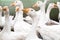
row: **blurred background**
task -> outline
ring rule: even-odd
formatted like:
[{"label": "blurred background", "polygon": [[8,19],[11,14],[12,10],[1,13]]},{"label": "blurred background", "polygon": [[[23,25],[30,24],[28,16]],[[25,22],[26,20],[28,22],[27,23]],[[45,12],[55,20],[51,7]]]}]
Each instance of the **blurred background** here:
[{"label": "blurred background", "polygon": [[[16,1],[14,0],[0,0],[0,4],[1,6],[5,6],[8,5],[10,10],[10,14],[13,15],[15,14],[15,9],[14,11],[15,7],[10,7],[11,2]],[[58,19],[59,9],[57,7],[56,9],[52,9],[50,13],[50,18],[56,21],[58,21]],[[25,7],[23,8],[32,7],[33,4],[37,2],[35,1],[39,1],[37,0],[20,0],[23,2],[24,6]],[[57,2],[60,1],[60,0],[49,0],[51,1],[47,3],[46,10],[47,8],[49,3],[53,2]],[[26,16],[24,13],[24,18]],[[38,10],[38,8],[35,9]],[[45,0],[40,0],[43,1]]]}]

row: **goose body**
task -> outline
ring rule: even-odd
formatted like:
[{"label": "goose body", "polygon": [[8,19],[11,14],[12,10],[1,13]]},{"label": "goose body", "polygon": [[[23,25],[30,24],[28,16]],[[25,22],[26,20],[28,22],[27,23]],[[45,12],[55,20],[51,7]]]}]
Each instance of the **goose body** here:
[{"label": "goose body", "polygon": [[39,31],[41,34],[43,38],[43,39],[50,40],[54,40],[52,39],[57,40],[59,40],[60,38],[59,39],[60,35],[60,31],[59,33],[60,29],[59,31],[60,27],[60,25],[55,25],[51,26],[43,25],[44,26],[40,26]]}]

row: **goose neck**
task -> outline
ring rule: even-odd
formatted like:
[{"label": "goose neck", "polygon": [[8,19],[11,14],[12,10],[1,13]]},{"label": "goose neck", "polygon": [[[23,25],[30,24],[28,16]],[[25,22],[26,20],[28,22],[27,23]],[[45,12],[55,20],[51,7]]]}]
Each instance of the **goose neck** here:
[{"label": "goose neck", "polygon": [[19,8],[23,9],[24,8],[22,3],[20,6],[19,4]]},{"label": "goose neck", "polygon": [[47,9],[46,16],[47,19],[50,19],[50,12],[52,8],[48,7]]},{"label": "goose neck", "polygon": [[45,5],[41,5],[43,6],[40,6],[40,10],[45,13]]},{"label": "goose neck", "polygon": [[4,13],[5,15],[5,25],[2,31],[3,32],[10,32],[11,30],[9,18],[9,12]]},{"label": "goose neck", "polygon": [[16,14],[17,17],[16,17],[18,21],[23,21],[23,12],[21,10],[20,12],[16,12],[17,16]]},{"label": "goose neck", "polygon": [[34,37],[34,39],[37,38],[36,30],[38,22],[38,18],[36,16],[34,19],[33,17],[32,28],[32,29],[30,33],[29,37],[33,39]]}]

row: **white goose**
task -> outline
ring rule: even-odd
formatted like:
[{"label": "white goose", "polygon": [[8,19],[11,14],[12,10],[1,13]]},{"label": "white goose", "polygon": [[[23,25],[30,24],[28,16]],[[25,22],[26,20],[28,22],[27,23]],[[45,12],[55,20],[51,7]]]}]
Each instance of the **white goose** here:
[{"label": "white goose", "polygon": [[[38,13],[38,15],[40,15],[41,19],[39,20],[40,22],[39,22],[39,26],[40,24],[45,24],[45,23],[49,22],[46,16],[46,14],[47,14],[48,17],[48,14],[47,14],[48,12],[45,14],[45,3],[42,2],[42,1],[37,1],[35,5],[33,5],[33,7],[40,7],[40,10],[36,12]],[[54,22],[55,24],[60,24],[58,22],[51,20],[52,22]],[[41,14],[40,13],[41,13]],[[50,18],[49,19],[50,19]],[[43,23],[44,22],[44,23]]]},{"label": "white goose", "polygon": [[5,25],[3,29],[0,33],[0,40],[24,40],[25,39],[24,35],[25,37],[25,34],[18,32],[20,33],[16,32],[18,33],[9,31],[11,30],[9,17],[9,10],[7,6],[5,6],[4,8],[3,6],[3,10],[5,15]]},{"label": "white goose", "polygon": [[31,27],[32,26],[27,23],[23,21],[23,12],[17,5],[16,10],[16,15],[17,13],[16,18],[17,16],[16,20],[17,19],[15,22],[14,29],[15,32],[27,33],[30,31]]},{"label": "white goose", "polygon": [[41,39],[38,38],[36,32],[37,34],[36,30],[38,22],[37,18],[38,20],[38,17],[34,9],[30,8],[27,8],[23,10],[24,12],[32,18],[33,22],[32,23],[32,27],[26,39],[27,40],[43,40]]},{"label": "white goose", "polygon": [[[47,3],[47,0],[43,3],[42,1],[38,1],[32,6],[35,7],[39,7],[40,9],[41,10],[37,11],[37,13],[39,17],[39,21],[38,26],[46,23],[47,20],[46,19],[45,8],[46,3],[45,5],[46,1]],[[40,13],[41,13],[41,14],[40,15]],[[41,18],[41,19],[40,20],[40,18]],[[44,22],[44,23],[43,24],[43,22]]]},{"label": "white goose", "polygon": [[[23,5],[22,1],[18,0],[14,1],[11,5],[12,6],[19,6],[20,9],[21,7],[21,11],[23,9]],[[24,17],[23,19],[25,19]],[[23,17],[23,14],[22,15]],[[14,20],[15,20],[15,19],[14,18]],[[27,23],[27,25],[28,25],[28,24]]]},{"label": "white goose", "polygon": [[[43,37],[43,39],[50,40],[54,40],[52,39],[56,40],[60,40],[60,31],[59,33],[60,29],[60,25],[47,26],[45,23],[44,25],[40,25],[40,29],[38,29],[41,34]],[[52,7],[49,9],[56,7],[54,8],[58,7],[53,3],[51,3],[50,2],[49,7]],[[46,35],[47,35],[47,36],[46,37]],[[53,36],[52,37],[52,35],[53,35]]]},{"label": "white goose", "polygon": [[[11,4],[11,6],[19,6],[21,9],[25,8],[23,7],[23,4],[22,1],[19,0],[17,0]],[[27,21],[27,23],[30,23],[30,20],[32,20],[28,15],[26,18],[23,18],[23,20],[26,20]],[[31,22],[32,22],[32,21]]]},{"label": "white goose", "polygon": [[[2,7],[0,5],[0,26],[1,30],[2,30],[5,24],[5,16],[2,16]],[[10,20],[12,20],[13,16],[9,16]]]},{"label": "white goose", "polygon": [[[54,4],[55,7],[53,8],[57,8],[56,4],[57,5],[58,4],[52,3],[51,2],[48,6],[46,14],[47,21],[47,25],[48,24],[54,25],[59,24],[59,23],[50,19],[50,12],[53,7]],[[52,4],[53,4],[53,5],[52,6]]]},{"label": "white goose", "polygon": [[23,5],[22,1],[18,0],[14,0],[16,1],[12,2],[11,6],[19,6],[22,10],[24,8]]}]

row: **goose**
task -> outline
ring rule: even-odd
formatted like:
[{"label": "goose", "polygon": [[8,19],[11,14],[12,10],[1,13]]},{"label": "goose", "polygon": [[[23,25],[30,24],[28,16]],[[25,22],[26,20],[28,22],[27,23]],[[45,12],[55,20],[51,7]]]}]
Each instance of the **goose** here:
[{"label": "goose", "polygon": [[[40,25],[40,27],[39,28],[37,24],[38,24],[38,20],[39,20],[39,18],[35,11],[30,8],[26,9],[24,11],[26,14],[29,15],[30,17],[32,17],[33,21],[36,21],[32,23],[32,26],[34,26],[32,27],[31,32],[30,32],[31,34],[30,35],[28,34],[29,37],[27,37],[27,40],[29,40],[29,39],[32,40],[33,39],[33,40],[39,40],[34,38],[36,38],[35,36],[34,37],[31,37],[31,35],[33,36],[35,34],[35,32],[32,32],[32,29],[34,29],[33,31],[36,31],[37,30],[38,32],[40,32],[43,38],[43,40],[60,40],[60,32],[59,32],[60,31],[60,25],[52,25],[52,26],[48,26],[48,25]],[[38,28],[38,29],[35,29]],[[34,17],[36,17],[34,18]],[[37,22],[35,23],[35,22]],[[53,6],[54,7],[54,6]],[[34,13],[33,12],[34,12]],[[31,14],[32,13],[32,14]],[[37,17],[36,16],[37,16]],[[33,28],[34,27],[34,28]],[[34,34],[33,34],[34,33]],[[32,34],[33,34],[33,35]]]},{"label": "goose", "polygon": [[[60,36],[60,32],[59,34],[60,29],[59,31],[60,27],[59,28],[60,25],[47,26],[46,24],[44,25],[40,25],[41,28],[38,29],[41,34],[43,38],[43,39],[50,40],[60,40],[60,37],[59,39]],[[51,8],[49,9],[56,7],[54,8],[58,7],[53,3],[50,3],[49,5]],[[46,36],[47,34],[48,38]],[[53,35],[53,36],[52,37],[52,35]]]},{"label": "goose", "polygon": [[10,22],[9,17],[9,10],[8,6],[4,6],[3,9],[5,16],[5,25],[3,29],[0,33],[0,40],[24,40],[25,38],[25,34],[24,33],[16,32],[18,33],[14,32],[11,32]]},{"label": "goose", "polygon": [[[48,13],[48,11],[45,13],[45,4],[46,2],[43,3],[42,1],[37,1],[36,4],[33,5],[33,7],[40,7],[40,10],[36,12],[38,13],[38,15],[40,15],[40,17],[43,17],[40,19],[39,25],[47,23],[51,24],[52,23],[47,20],[47,16],[49,15],[47,13]],[[60,24],[58,22],[51,20],[52,22],[56,24]],[[44,23],[43,23],[44,20]],[[41,13],[41,14],[40,14]],[[47,16],[46,15],[47,15]],[[49,18],[50,19],[50,18]]]},{"label": "goose", "polygon": [[[13,2],[12,2],[10,6],[18,6],[22,9],[23,9],[23,5],[22,1],[18,0],[17,0]],[[14,19],[15,20],[11,20],[12,29],[14,30],[14,26],[17,19],[17,12]]]},{"label": "goose", "polygon": [[[57,5],[58,4],[52,3],[50,3],[47,9],[46,16],[48,22],[46,23],[52,25],[56,25],[60,23],[54,21],[50,19],[50,12],[53,7],[54,4],[55,7],[53,8],[57,8],[56,4]],[[53,4],[53,5],[52,6],[52,4]]]},{"label": "goose", "polygon": [[26,8],[22,11],[31,17],[33,21],[32,22],[32,27],[29,33],[31,34],[28,34],[27,38],[26,36],[26,40],[43,40],[39,38],[38,39],[36,32],[37,25],[38,23],[38,19],[37,21],[38,17],[37,14],[36,14],[34,9],[30,8]]},{"label": "goose", "polygon": [[[2,30],[5,24],[5,16],[2,16],[2,6],[0,6],[0,26],[1,30]],[[10,20],[12,20],[13,16],[9,16]]]},{"label": "goose", "polygon": [[[14,22],[14,31],[17,31],[20,30],[20,26],[22,26],[23,27],[23,26],[29,26],[27,27],[28,30],[28,27],[30,27],[31,25],[25,22],[25,21],[23,21],[23,12],[22,12],[22,9],[23,9],[23,3],[21,1],[18,0],[18,1],[16,1],[12,3],[11,6],[18,6],[19,8],[16,8],[16,10],[19,9],[18,11],[16,11],[16,16],[14,20],[16,21]],[[17,28],[15,28],[16,26],[18,26]],[[23,23],[22,25],[21,23]],[[26,28],[24,27],[24,29]],[[20,9],[20,8],[22,8]],[[18,21],[20,21],[18,22]],[[19,16],[18,16],[19,15]],[[19,23],[20,23],[20,24]],[[20,24],[21,24],[21,25]],[[19,25],[20,25],[20,26]],[[21,29],[22,29],[22,28]]]},{"label": "goose", "polygon": [[14,26],[14,31],[16,32],[27,33],[30,31],[31,27],[31,25],[23,21],[23,12],[20,8],[20,7],[17,6],[16,8],[16,12],[17,16],[16,14],[16,20]]},{"label": "goose", "polygon": [[[32,25],[32,20],[27,18],[30,18],[28,17],[30,16],[26,17],[25,21],[27,19],[28,19],[28,23],[31,23]],[[45,0],[44,3],[44,4],[41,6],[46,5],[47,1],[48,1],[50,0]],[[41,12],[41,8],[39,11],[36,11],[39,16],[40,14],[39,13]],[[37,7],[36,3],[34,6],[33,4],[33,7]],[[37,3],[42,2],[39,4],[42,4],[43,2],[41,1],[40,1]],[[42,7],[45,8],[45,7],[46,6]],[[45,11],[44,10],[44,12],[45,12]]]},{"label": "goose", "polygon": [[[23,5],[22,1],[18,0],[17,0],[13,2],[12,1],[11,6],[19,6],[22,10],[24,8]],[[15,17],[14,20],[16,19]],[[23,19],[25,19],[24,17]]]},{"label": "goose", "polygon": [[[23,5],[22,1],[18,0],[14,1],[11,5],[12,6],[19,6],[22,10],[24,8]],[[32,20],[29,16],[25,16],[27,17],[22,19],[27,21],[27,23],[30,23],[30,20]],[[29,19],[28,20],[28,18],[29,18]]]}]

